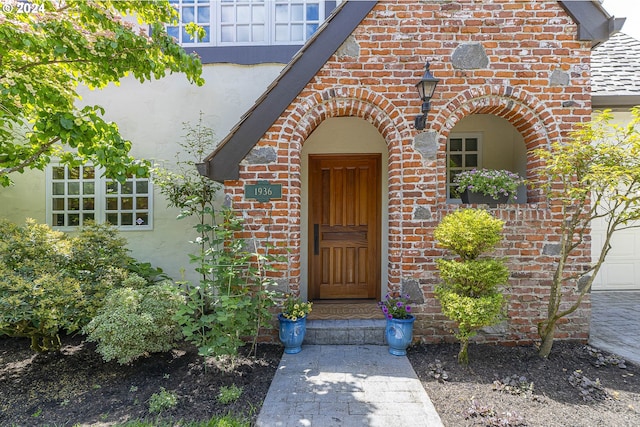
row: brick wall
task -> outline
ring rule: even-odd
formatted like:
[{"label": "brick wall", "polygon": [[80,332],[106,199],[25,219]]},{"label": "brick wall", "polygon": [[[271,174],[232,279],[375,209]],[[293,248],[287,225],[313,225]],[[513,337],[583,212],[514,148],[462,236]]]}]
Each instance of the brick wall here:
[{"label": "brick wall", "polygon": [[[535,184],[541,164],[530,151],[567,137],[577,124],[589,120],[591,111],[589,85],[590,43],[576,41],[576,26],[556,1],[474,0],[453,2],[381,1],[311,81],[258,143],[259,148],[274,151],[277,161],[243,161],[239,181],[224,184],[236,208],[244,212],[247,223],[247,237],[263,238],[269,234],[271,241],[289,248],[288,263],[279,264],[278,280],[295,292],[307,282],[301,275],[300,242],[301,180],[301,149],[310,133],[327,118],[346,116],[359,117],[373,123],[387,142],[389,154],[389,236],[389,256],[387,289],[410,291],[418,303],[415,335],[427,342],[452,340],[451,325],[442,315],[432,290],[437,282],[435,260],[445,253],[435,246],[432,231],[445,214],[459,207],[446,203],[446,143],[450,130],[463,118],[473,114],[492,114],[506,119],[522,134],[528,151],[527,176]],[[536,321],[544,315],[558,237],[559,219],[551,201],[547,201],[534,188],[528,188],[528,204],[501,206],[491,212],[506,221],[504,242],[498,253],[508,257],[512,272],[507,293],[510,297],[508,321],[485,332],[476,339],[513,344],[528,344],[537,338]],[[420,132],[413,128],[413,118],[421,112],[414,85],[422,76],[426,60],[440,82],[431,104],[426,131]],[[243,185],[263,178],[283,185],[283,200],[266,203],[248,201],[243,198]],[[558,338],[587,339],[590,308],[589,301],[559,327]],[[574,269],[583,268],[591,259],[586,245],[573,261]],[[572,302],[574,284],[568,284],[566,302]]]}]

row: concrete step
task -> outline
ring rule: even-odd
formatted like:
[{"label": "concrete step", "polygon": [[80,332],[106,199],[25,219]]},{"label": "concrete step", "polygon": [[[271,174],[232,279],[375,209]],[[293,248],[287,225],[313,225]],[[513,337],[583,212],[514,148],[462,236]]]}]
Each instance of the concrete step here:
[{"label": "concrete step", "polygon": [[386,345],[384,335],[386,324],[386,320],[382,319],[354,319],[350,320],[307,320],[304,344],[325,345]]}]

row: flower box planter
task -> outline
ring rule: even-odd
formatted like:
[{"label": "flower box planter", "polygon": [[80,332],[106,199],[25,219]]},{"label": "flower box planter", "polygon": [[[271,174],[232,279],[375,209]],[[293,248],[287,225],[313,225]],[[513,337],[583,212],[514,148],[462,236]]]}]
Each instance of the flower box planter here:
[{"label": "flower box planter", "polygon": [[500,194],[497,199],[496,199],[491,196],[476,192],[471,192],[466,188],[461,194],[462,203],[469,204],[487,204],[492,205],[509,203],[509,195]]}]

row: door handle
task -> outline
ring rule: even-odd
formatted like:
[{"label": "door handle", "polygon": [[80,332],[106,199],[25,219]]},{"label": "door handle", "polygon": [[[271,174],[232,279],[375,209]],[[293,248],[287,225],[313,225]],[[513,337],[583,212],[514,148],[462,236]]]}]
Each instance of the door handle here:
[{"label": "door handle", "polygon": [[320,244],[319,239],[319,224],[314,224],[313,228],[314,230],[314,255],[319,255],[319,248]]}]

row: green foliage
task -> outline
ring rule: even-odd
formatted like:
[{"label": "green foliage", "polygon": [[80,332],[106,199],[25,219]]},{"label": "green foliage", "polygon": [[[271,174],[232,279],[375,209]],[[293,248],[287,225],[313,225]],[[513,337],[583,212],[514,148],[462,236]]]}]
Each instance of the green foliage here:
[{"label": "green foliage", "polygon": [[31,339],[31,347],[34,351],[44,352],[60,348],[60,342],[58,334],[61,329],[70,332],[76,331],[80,325],[79,319],[83,310],[83,304],[82,293],[78,281],[70,277],[66,277],[59,273],[43,273],[34,278],[25,277],[10,270],[0,265],[0,335],[8,335],[14,337],[26,337]]},{"label": "green foliage", "polygon": [[119,364],[127,364],[148,353],[169,351],[181,336],[179,329],[174,317],[183,299],[173,284],[169,282],[148,286],[145,279],[132,275],[123,282],[123,287],[112,290],[107,294],[104,304],[93,319],[83,330],[89,341],[98,342],[97,350],[107,362],[116,359]]},{"label": "green foliage", "polygon": [[108,226],[88,225],[82,228],[77,235],[72,237],[29,219],[23,227],[4,221],[0,221],[0,335],[28,337],[32,340],[32,348],[39,352],[59,349],[58,333],[62,330],[68,333],[77,331],[91,320],[103,303],[108,291],[127,282],[128,272],[124,269],[129,259],[125,247],[126,241],[119,236],[114,228]]},{"label": "green foliage", "polygon": [[[12,183],[9,174],[31,168],[43,169],[52,156],[59,156],[64,164],[74,165],[77,158],[104,167],[109,177],[123,181],[128,174],[142,176],[148,172],[148,163],[134,160],[129,154],[131,142],[122,138],[116,125],[101,118],[105,111],[99,106],[76,107],[79,84],[99,89],[130,75],[141,82],[164,77],[167,73],[182,72],[194,83],[202,86],[202,66],[196,54],[188,54],[166,33],[165,24],[178,19],[176,10],[166,1],[101,1],[69,0],[62,3],[45,0],[31,0],[34,5],[41,5],[42,13],[25,13],[15,6],[5,8],[0,23],[0,56],[2,63],[0,74],[0,94],[2,101],[0,112],[0,185],[6,186]],[[150,28],[149,35],[125,21],[122,16],[135,16],[142,28]]]},{"label": "green foliage", "polygon": [[[180,219],[196,217],[197,222],[194,227],[198,236],[194,242],[198,247],[198,253],[190,255],[191,260],[200,276],[199,285],[184,283],[185,302],[175,317],[182,327],[182,332],[187,340],[197,346],[201,355],[210,356],[235,355],[239,347],[245,344],[247,338],[253,336],[253,349],[256,344],[258,331],[271,316],[268,308],[274,305],[275,294],[268,289],[274,282],[266,275],[270,269],[269,263],[279,259],[269,253],[269,244],[264,251],[258,250],[257,243],[237,236],[243,229],[242,219],[228,208],[216,210],[215,197],[219,185],[195,172],[195,164],[201,162],[213,143],[214,132],[202,124],[202,115],[196,127],[184,123],[185,134],[182,146],[186,153],[178,153],[177,172],[160,169],[153,170],[161,192],[167,198],[169,205],[181,209]],[[180,159],[181,154],[187,159]]]},{"label": "green foliage", "polygon": [[152,394],[149,400],[149,412],[153,414],[162,412],[176,407],[178,403],[178,397],[176,393],[167,391],[165,388],[161,387],[159,392]]},{"label": "green foliage", "polygon": [[453,260],[437,259],[437,265],[440,276],[447,288],[456,293],[474,298],[493,294],[496,290],[498,285],[502,285],[506,283],[510,273],[502,260],[492,259],[484,259],[468,260],[464,262]]},{"label": "green foliage", "polygon": [[[640,227],[640,142],[640,107],[633,107],[631,121],[625,126],[610,123],[613,117],[610,111],[602,112],[590,122],[582,125],[571,137],[570,141],[560,141],[553,143],[550,150],[540,149],[535,151],[535,155],[541,158],[545,165],[541,172],[544,181],[541,186],[549,200],[561,217],[560,225],[553,233],[560,236],[560,249],[551,286],[546,318],[537,325],[542,342],[539,353],[543,357],[547,357],[551,351],[557,321],[571,314],[581,305],[583,296],[588,293],[611,247],[611,240],[614,233],[627,228]],[[599,247],[592,251],[600,255],[588,268],[576,269],[572,257],[580,257],[586,243],[597,244],[590,238],[589,231],[594,220],[600,221],[600,228],[605,231]],[[567,305],[563,304],[563,297],[569,289],[578,296],[574,303]]]},{"label": "green foliage", "polygon": [[224,386],[220,388],[218,395],[218,401],[223,404],[228,404],[237,401],[240,397],[243,391],[242,387],[239,387],[234,384],[230,386]]},{"label": "green foliage", "polygon": [[450,250],[457,254],[464,260],[475,259],[482,253],[493,249],[501,240],[501,233],[504,223],[500,220],[494,217],[486,211],[481,209],[460,209],[446,216],[434,230],[434,236],[440,246]]},{"label": "green foliage", "polygon": [[486,211],[470,209],[456,211],[446,216],[436,228],[434,234],[440,245],[452,250],[460,256],[460,260],[437,260],[437,265],[443,284],[436,286],[435,294],[440,303],[443,314],[458,324],[456,335],[461,344],[458,360],[461,364],[468,365],[468,346],[470,338],[477,334],[478,329],[498,323],[503,317],[504,297],[498,289],[499,285],[506,284],[509,274],[503,260],[478,258],[483,251],[493,249],[501,239],[503,222],[494,218]]}]

